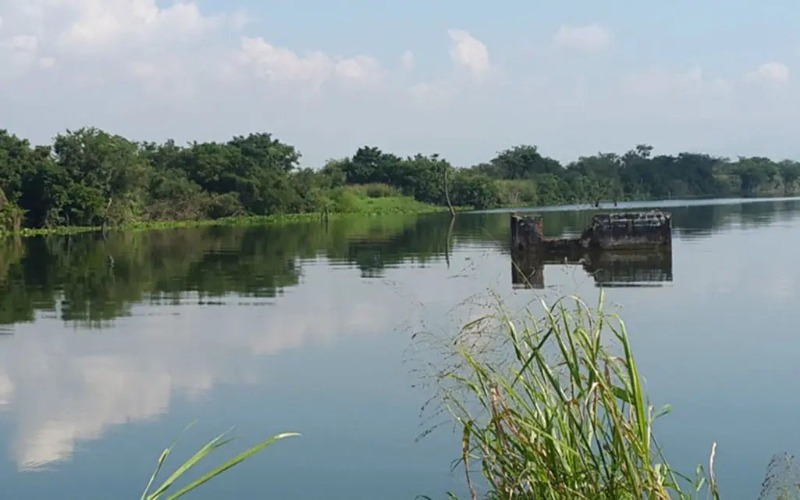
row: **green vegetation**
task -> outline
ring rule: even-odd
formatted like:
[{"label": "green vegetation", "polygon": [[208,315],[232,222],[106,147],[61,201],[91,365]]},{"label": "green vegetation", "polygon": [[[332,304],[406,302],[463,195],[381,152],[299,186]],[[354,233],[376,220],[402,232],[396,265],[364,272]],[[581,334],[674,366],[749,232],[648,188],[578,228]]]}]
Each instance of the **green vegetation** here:
[{"label": "green vegetation", "polygon": [[176,443],[173,443],[162,452],[159,458],[155,469],[141,496],[141,500],[173,500],[179,498],[242,462],[250,458],[267,447],[280,440],[290,437],[300,436],[296,433],[281,433],[259,443],[219,465],[172,493],[167,493],[184,475],[210,455],[214,451],[233,441],[229,438],[225,438],[226,432],[209,441],[179,467],[159,486],[154,488],[154,483]]},{"label": "green vegetation", "polygon": [[[425,266],[447,258],[455,245],[492,246],[501,250],[508,249],[508,215],[489,213],[451,219],[445,212],[425,215],[394,214],[378,217],[354,215],[331,218],[328,224],[320,224],[315,215],[283,216],[293,224],[261,224],[263,217],[242,218],[236,226],[208,226],[164,231],[119,231],[77,234],[66,237],[55,235],[0,239],[0,325],[31,321],[43,313],[73,324],[94,328],[129,314],[134,303],[168,303],[179,300],[187,291],[196,292],[200,301],[212,300],[232,294],[244,297],[271,298],[299,284],[307,262],[322,258],[334,264],[346,264],[365,277],[385,277],[386,270],[404,263]],[[797,201],[778,200],[767,203],[715,204],[671,209],[674,221],[685,237],[702,238],[732,224],[748,227],[779,221]],[[542,211],[546,235],[555,237],[581,232],[591,219],[592,211]],[[174,228],[183,222],[162,222],[157,227]]]},{"label": "green vegetation", "polygon": [[449,205],[479,209],[506,206],[532,206],[666,198],[794,195],[800,192],[800,163],[789,161],[774,162],[765,158],[740,158],[733,160],[694,153],[652,156],[652,146],[641,145],[622,155],[606,153],[581,158],[566,165],[542,155],[535,146],[516,146],[500,153],[488,163],[457,169],[439,155],[400,157],[372,147],[360,147],[352,157],[330,160],[318,170],[300,166],[300,152],[265,133],[237,136],[225,143],[207,142],[178,146],[172,141],[138,143],[91,127],[56,135],[52,145],[33,146],[27,141],[0,129],[0,232],[24,232],[57,228],[151,227],[163,222],[189,224],[211,219],[224,223],[256,217],[280,218],[288,214],[418,212]]},{"label": "green vegetation", "polygon": [[456,340],[463,364],[443,376],[456,385],[446,391],[446,403],[463,430],[463,461],[472,492],[476,495],[469,472],[473,460],[479,461],[490,498],[578,498],[595,499],[646,498],[691,498],[681,486],[681,479],[688,481],[695,494],[706,486],[712,497],[719,497],[712,470],[707,481],[701,466],[693,483],[671,469],[656,442],[653,432],[653,421],[664,412],[655,415],[646,397],[623,322],[603,313],[602,296],[599,309],[594,313],[579,299],[575,298],[576,308],[568,310],[561,299],[552,307],[545,306],[541,319],[531,313],[521,322],[516,322],[500,307],[500,315],[490,315],[469,323]]},{"label": "green vegetation", "polygon": [[427,203],[420,202],[411,196],[405,196],[398,189],[386,184],[376,183],[339,187],[331,191],[329,209],[335,213],[371,215],[398,213],[422,213],[439,211],[444,208]]}]

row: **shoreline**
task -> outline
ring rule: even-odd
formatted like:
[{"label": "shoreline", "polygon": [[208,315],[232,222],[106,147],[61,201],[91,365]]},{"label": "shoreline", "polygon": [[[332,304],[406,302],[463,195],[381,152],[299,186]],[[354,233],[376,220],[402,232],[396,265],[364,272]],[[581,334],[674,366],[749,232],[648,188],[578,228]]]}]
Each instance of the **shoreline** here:
[{"label": "shoreline", "polygon": [[[266,215],[249,215],[210,219],[185,220],[173,221],[155,221],[139,222],[107,227],[107,231],[143,231],[188,228],[218,226],[243,226],[287,224],[327,219],[339,219],[351,217],[376,217],[390,215],[418,215],[447,212],[447,207],[441,207],[433,205],[423,205],[412,208],[401,210],[384,210],[344,212],[330,212],[326,215],[322,212],[310,212],[294,214]],[[15,237],[28,237],[58,235],[71,235],[103,231],[103,226],[58,226],[50,228],[23,228],[18,231],[6,232],[0,231],[0,238]]]},{"label": "shoreline", "polygon": [[[327,216],[322,212],[308,212],[304,213],[271,215],[249,215],[209,219],[138,222],[108,227],[107,231],[143,231],[218,226],[243,226],[287,224],[320,220]],[[627,200],[619,202],[621,207],[608,206],[605,202],[599,208],[591,205],[575,204],[553,205],[536,207],[522,206],[510,206],[484,210],[473,210],[466,207],[454,207],[457,213],[471,212],[478,214],[505,213],[512,211],[529,212],[534,211],[547,212],[565,210],[573,211],[590,210],[609,210],[634,208],[639,204],[662,204],[671,205],[686,202],[690,204],[701,204],[705,201],[718,201],[710,204],[731,203],[740,202],[745,203],[798,200],[800,196],[776,196],[772,197],[724,197],[710,198],[700,197],[662,200],[658,199]],[[447,207],[417,202],[402,209],[377,207],[374,211],[363,210],[348,212],[328,212],[327,219],[340,219],[354,217],[377,217],[389,215],[420,215],[449,212]],[[0,239],[10,237],[27,237],[57,235],[70,235],[102,231],[102,226],[59,226],[50,228],[23,228],[19,231],[7,232],[0,231]]]}]

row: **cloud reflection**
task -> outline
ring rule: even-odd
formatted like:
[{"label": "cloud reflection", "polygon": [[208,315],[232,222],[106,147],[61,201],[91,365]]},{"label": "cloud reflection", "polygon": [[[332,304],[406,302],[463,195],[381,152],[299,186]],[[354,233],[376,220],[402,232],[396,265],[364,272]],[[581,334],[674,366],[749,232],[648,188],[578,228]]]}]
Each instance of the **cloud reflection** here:
[{"label": "cloud reflection", "polygon": [[[260,379],[259,368],[264,356],[276,355],[289,349],[331,343],[345,335],[367,335],[390,331],[401,319],[403,308],[395,307],[396,297],[391,287],[372,286],[371,282],[359,279],[357,270],[331,273],[320,267],[308,266],[304,286],[292,288],[276,304],[226,308],[202,306],[185,297],[180,304],[160,306],[156,309],[135,306],[131,317],[116,320],[111,329],[101,331],[78,328],[66,332],[62,321],[41,318],[34,323],[16,325],[14,336],[4,338],[0,355],[0,411],[10,412],[16,427],[9,454],[19,470],[41,469],[71,457],[81,442],[99,439],[112,426],[153,419],[165,414],[178,398],[197,399],[205,397],[219,383],[270,383]],[[335,293],[334,288],[347,289],[347,294]]]}]

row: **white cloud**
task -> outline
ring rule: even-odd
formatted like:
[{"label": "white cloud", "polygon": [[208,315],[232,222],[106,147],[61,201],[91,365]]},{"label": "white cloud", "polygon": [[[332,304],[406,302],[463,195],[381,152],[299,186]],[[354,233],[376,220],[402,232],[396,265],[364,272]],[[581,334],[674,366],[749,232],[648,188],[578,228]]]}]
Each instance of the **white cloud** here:
[{"label": "white cloud", "polygon": [[753,71],[749,72],[745,75],[745,80],[749,82],[761,84],[787,84],[790,79],[790,71],[787,65],[781,62],[773,61],[775,62],[768,62],[763,64]]},{"label": "white cloud", "polygon": [[653,95],[677,94],[695,91],[703,87],[704,83],[702,70],[698,66],[687,71],[673,71],[660,67],[656,67],[643,72],[629,74],[623,77],[623,88],[636,94]]},{"label": "white cloud", "polygon": [[717,117],[722,120],[731,110],[731,100],[738,90],[728,81],[718,77],[707,75],[699,66],[681,70],[659,66],[647,70],[623,75],[616,95],[608,102],[616,102],[617,111],[640,120],[650,120],[667,119],[697,123]]},{"label": "white cloud", "polygon": [[655,97],[691,95],[700,95],[720,97],[726,97],[734,94],[734,86],[728,81],[721,78],[708,78],[699,66],[686,70],[673,70],[658,66],[641,72],[629,73],[622,78],[622,86],[624,91],[635,95]]},{"label": "white cloud", "polygon": [[301,56],[290,49],[273,46],[260,37],[256,38],[243,37],[238,57],[238,61],[243,68],[251,70],[257,77],[276,83],[305,84],[315,89],[334,78],[347,83],[358,84],[374,84],[381,79],[381,67],[376,59],[362,55],[349,58],[333,57],[321,51],[315,51]]},{"label": "white cloud", "polygon": [[324,52],[318,51],[301,56],[288,49],[273,46],[260,37],[256,38],[243,37],[239,59],[242,65],[250,67],[258,76],[276,82],[290,82],[311,83],[315,85],[319,85],[329,78],[332,70],[330,58]]},{"label": "white cloud", "polygon": [[404,70],[411,71],[415,66],[415,57],[413,51],[408,50],[403,53],[401,60],[401,64]]},{"label": "white cloud", "polygon": [[[4,66],[0,73],[7,78],[22,78],[36,70],[53,70],[56,62],[70,74],[63,76],[66,81],[89,81],[120,82],[127,73],[129,61],[144,58],[161,72],[176,73],[170,61],[179,53],[183,60],[196,58],[195,69],[201,69],[204,61],[191,52],[209,50],[208,56],[217,57],[217,50],[208,46],[206,36],[225,19],[225,15],[216,16],[204,15],[196,3],[189,1],[177,1],[163,7],[155,0],[13,0],[0,5],[0,13],[10,29],[0,32],[0,65]],[[231,24],[241,24],[244,14],[236,11],[229,16]]]},{"label": "white cloud", "polygon": [[245,10],[240,9],[235,11],[232,15],[228,16],[229,21],[229,25],[236,31],[240,31],[246,26],[251,23],[252,20]]},{"label": "white cloud", "polygon": [[[772,82],[793,90],[791,74],[782,62],[740,69],[735,61],[704,60],[703,71],[692,66],[694,54],[669,53],[671,67],[660,67],[659,30],[646,40],[618,39],[611,24],[554,24],[545,31],[533,57],[520,45],[492,46],[491,54],[485,43],[463,29],[450,29],[440,44],[404,53],[369,41],[354,49],[332,26],[323,26],[299,40],[295,21],[251,2],[254,17],[226,4],[210,10],[202,0],[0,0],[0,105],[5,127],[38,143],[47,142],[66,127],[94,124],[137,139],[224,140],[234,134],[265,129],[301,150],[306,166],[320,166],[328,157],[349,155],[360,143],[373,142],[403,154],[434,149],[460,165],[486,160],[507,142],[530,141],[531,136],[562,159],[594,150],[616,148],[642,126],[634,121],[658,109],[661,114],[694,116],[701,111],[707,121],[702,129],[677,128],[655,132],[650,141],[660,145],[663,137],[688,137],[700,143],[718,136],[731,143],[734,129],[747,137],[753,118],[778,113],[785,138],[796,134],[788,111],[797,105],[798,92],[768,92],[747,83]],[[620,57],[602,61],[564,56],[567,50],[594,54],[613,46]],[[286,38],[250,20],[269,15],[286,29]],[[726,96],[735,94],[741,105],[735,117]],[[783,155],[795,156],[793,141],[783,140]],[[521,30],[496,39],[520,40],[528,34]],[[553,116],[553,120],[538,122],[529,116]],[[636,60],[644,53],[651,70]],[[435,67],[437,53],[448,59]],[[779,49],[751,46],[747,51]],[[387,52],[389,60],[374,57]],[[418,35],[436,37],[436,31]]]},{"label": "white cloud", "polygon": [[9,38],[4,44],[6,47],[15,52],[26,53],[35,53],[38,47],[38,40],[36,36],[30,35],[19,35]]},{"label": "white cloud", "polygon": [[39,44],[39,39],[35,36],[26,34],[24,35],[16,35],[4,40],[0,38],[0,80],[4,77],[18,77],[28,72],[36,63]]},{"label": "white cloud", "polygon": [[196,89],[193,79],[193,72],[191,68],[187,68],[185,63],[179,58],[167,57],[159,61],[138,60],[128,63],[125,69],[127,74],[135,80],[149,95],[170,100],[191,100],[195,95]]},{"label": "white cloud", "polygon": [[475,76],[480,76],[488,72],[490,68],[490,63],[488,50],[485,44],[481,41],[474,37],[466,31],[457,29],[451,29],[447,31],[451,41],[450,53],[452,60],[457,64],[465,68]]},{"label": "white cloud", "polygon": [[56,63],[56,62],[55,58],[51,57],[43,57],[39,59],[39,64],[40,68],[44,69],[48,69],[54,67]]},{"label": "white cloud", "polygon": [[450,94],[444,84],[437,82],[420,82],[409,87],[408,92],[415,103],[425,106],[438,105],[444,104],[449,100]]},{"label": "white cloud", "polygon": [[605,50],[610,46],[612,39],[612,33],[606,28],[597,24],[590,24],[583,26],[574,26],[562,25],[554,36],[554,42],[557,46],[562,48],[584,52],[599,52]]},{"label": "white cloud", "polygon": [[76,12],[76,18],[63,35],[63,41],[69,49],[84,51],[105,51],[127,42],[147,44],[157,40],[164,42],[198,35],[215,24],[216,18],[203,16],[195,2],[179,2],[165,8],[160,8],[154,0],[82,0],[70,3]]},{"label": "white cloud", "polygon": [[[447,33],[450,40],[449,54],[453,63],[461,70],[465,70],[466,74],[460,72],[443,75],[427,81],[418,82],[406,88],[406,93],[413,103],[420,106],[416,109],[437,108],[452,103],[457,96],[463,99],[463,93],[473,87],[472,82],[480,82],[484,88],[489,81],[486,77],[491,71],[494,77],[498,75],[491,63],[488,49],[485,44],[464,30],[456,29],[449,29]],[[416,62],[413,52],[405,51],[401,61],[406,72],[412,69]]]},{"label": "white cloud", "polygon": [[380,63],[375,59],[369,56],[361,55],[350,58],[344,58],[335,63],[335,71],[337,76],[341,79],[347,82],[358,85],[370,85],[378,83],[382,76],[382,69]]}]

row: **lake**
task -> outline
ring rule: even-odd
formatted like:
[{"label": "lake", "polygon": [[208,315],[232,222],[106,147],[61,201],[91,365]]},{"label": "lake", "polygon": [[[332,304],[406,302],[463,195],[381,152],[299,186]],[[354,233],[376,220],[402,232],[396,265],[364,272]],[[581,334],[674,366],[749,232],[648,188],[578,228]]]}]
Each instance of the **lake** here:
[{"label": "lake", "polygon": [[[303,436],[284,440],[204,486],[192,498],[413,499],[417,494],[443,499],[450,490],[465,498],[462,469],[452,467],[460,452],[460,433],[425,403],[437,392],[430,376],[441,362],[441,346],[494,292],[519,305],[575,292],[592,304],[601,291],[625,321],[652,401],[658,406],[668,403],[674,408],[655,427],[673,465],[689,474],[707,462],[713,441],[717,443],[716,470],[724,498],[758,498],[772,456],[800,451],[800,405],[793,389],[800,372],[800,269],[795,252],[800,245],[800,200],[673,201],[623,206],[661,207],[673,214],[672,258],[599,270],[573,264],[549,263],[536,283],[521,282],[510,261],[508,212],[461,213],[451,227],[448,215],[365,217],[277,226],[221,227],[32,238],[0,241],[0,479],[4,498],[139,498],[162,450],[180,437],[167,471],[209,439],[232,426],[235,441],[219,452],[223,458],[277,432],[296,431]],[[577,234],[590,221],[590,210],[542,209],[547,235]]]}]

